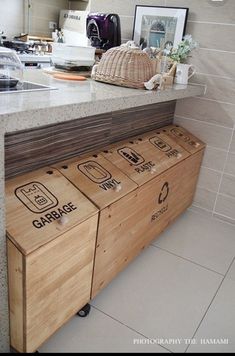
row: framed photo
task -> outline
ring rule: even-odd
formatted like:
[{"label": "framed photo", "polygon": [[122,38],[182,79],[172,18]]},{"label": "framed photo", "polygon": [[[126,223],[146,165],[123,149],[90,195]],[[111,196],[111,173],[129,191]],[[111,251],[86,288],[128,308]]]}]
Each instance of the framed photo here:
[{"label": "framed photo", "polygon": [[135,14],[133,33],[133,39],[137,45],[138,45],[143,49],[147,47],[155,47],[163,49],[165,48],[167,44],[172,45],[175,49],[178,44],[182,39],[185,33],[185,29],[187,20],[188,12],[188,8],[169,7],[153,6],[148,6],[136,5]]}]

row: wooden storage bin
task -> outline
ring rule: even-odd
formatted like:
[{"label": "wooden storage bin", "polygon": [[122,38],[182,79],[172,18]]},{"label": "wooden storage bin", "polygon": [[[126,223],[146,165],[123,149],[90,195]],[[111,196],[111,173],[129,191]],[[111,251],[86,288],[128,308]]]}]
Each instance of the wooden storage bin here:
[{"label": "wooden storage bin", "polygon": [[50,168],[45,168],[29,174],[7,181],[6,186],[7,241],[8,255],[9,285],[10,329],[11,347],[20,352],[33,352],[51,335],[90,300],[92,275],[98,216],[98,209],[58,171]]},{"label": "wooden storage bin", "polygon": [[[190,155],[186,150],[165,134],[160,132],[157,138],[155,131],[132,138],[128,141],[124,141],[106,148],[102,151],[102,155],[113,163],[140,186],[151,180],[155,177],[162,173],[167,169],[178,163]],[[164,142],[166,142],[167,148],[160,149],[160,147]]]},{"label": "wooden storage bin", "polygon": [[136,256],[183,211],[191,204],[195,189],[203,153],[202,145],[199,154],[192,155],[174,140],[164,132],[158,133],[153,132],[104,148],[100,153],[89,156],[63,162],[55,166],[59,170],[90,199],[98,206],[100,210],[92,288],[92,299]]},{"label": "wooden storage bin", "polygon": [[188,131],[182,127],[178,125],[170,125],[157,130],[165,134],[170,137],[181,146],[190,153],[193,154],[205,148],[205,144],[203,142]]},{"label": "wooden storage bin", "polygon": [[[69,160],[56,165],[53,167],[59,170],[93,202],[100,210],[96,249],[96,259],[100,254],[102,248],[100,244],[105,236],[113,243],[112,254],[113,259],[107,267],[106,271],[109,277],[106,277],[106,273],[102,277],[102,282],[99,289],[104,288],[107,283],[124,267],[123,257],[129,254],[128,249],[137,237],[138,233],[134,235],[126,228],[127,225],[131,227],[136,224],[137,217],[135,210],[131,214],[126,212],[126,208],[135,204],[136,190],[139,187],[119,169],[100,154],[95,154],[92,156],[87,156],[82,158]],[[92,298],[98,292],[94,286],[97,282],[93,283]],[[117,215],[113,216],[113,206],[117,207]],[[117,242],[120,246],[119,250],[115,251]],[[106,252],[110,256],[111,249]],[[96,280],[96,271],[94,275]],[[95,270],[98,268],[95,265]]]}]

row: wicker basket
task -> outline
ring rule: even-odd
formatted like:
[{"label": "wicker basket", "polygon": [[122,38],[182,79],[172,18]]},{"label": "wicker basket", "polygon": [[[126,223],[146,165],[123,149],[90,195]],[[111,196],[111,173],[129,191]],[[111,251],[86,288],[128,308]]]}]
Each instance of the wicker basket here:
[{"label": "wicker basket", "polygon": [[92,79],[99,81],[121,86],[129,87],[134,88],[144,88],[144,83],[151,79],[156,72],[157,60],[151,60],[147,54],[137,48],[133,48],[122,46],[119,47],[115,47],[110,49],[103,55],[99,64],[95,66],[92,75]]}]

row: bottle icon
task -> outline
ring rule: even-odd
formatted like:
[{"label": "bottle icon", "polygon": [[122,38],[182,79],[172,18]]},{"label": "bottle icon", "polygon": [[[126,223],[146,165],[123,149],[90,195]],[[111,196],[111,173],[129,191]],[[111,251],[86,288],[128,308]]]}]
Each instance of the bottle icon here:
[{"label": "bottle icon", "polygon": [[145,161],[143,157],[138,153],[134,150],[128,147],[124,147],[120,149],[118,149],[118,153],[132,165],[136,165],[134,166],[141,164]]}]

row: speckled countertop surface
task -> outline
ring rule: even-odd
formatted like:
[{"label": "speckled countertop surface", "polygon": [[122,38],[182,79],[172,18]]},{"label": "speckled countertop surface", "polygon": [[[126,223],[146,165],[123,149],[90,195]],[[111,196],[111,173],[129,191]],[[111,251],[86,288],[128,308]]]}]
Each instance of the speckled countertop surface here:
[{"label": "speckled countertop surface", "polygon": [[196,85],[175,85],[171,88],[163,91],[152,91],[124,88],[88,80],[84,82],[79,82],[65,81],[53,79],[51,75],[46,74],[40,70],[25,70],[24,80],[55,87],[57,90],[4,94],[0,94],[0,123],[4,132],[11,132],[70,120],[83,117],[145,105],[168,101],[193,96],[204,94],[204,86]]}]

